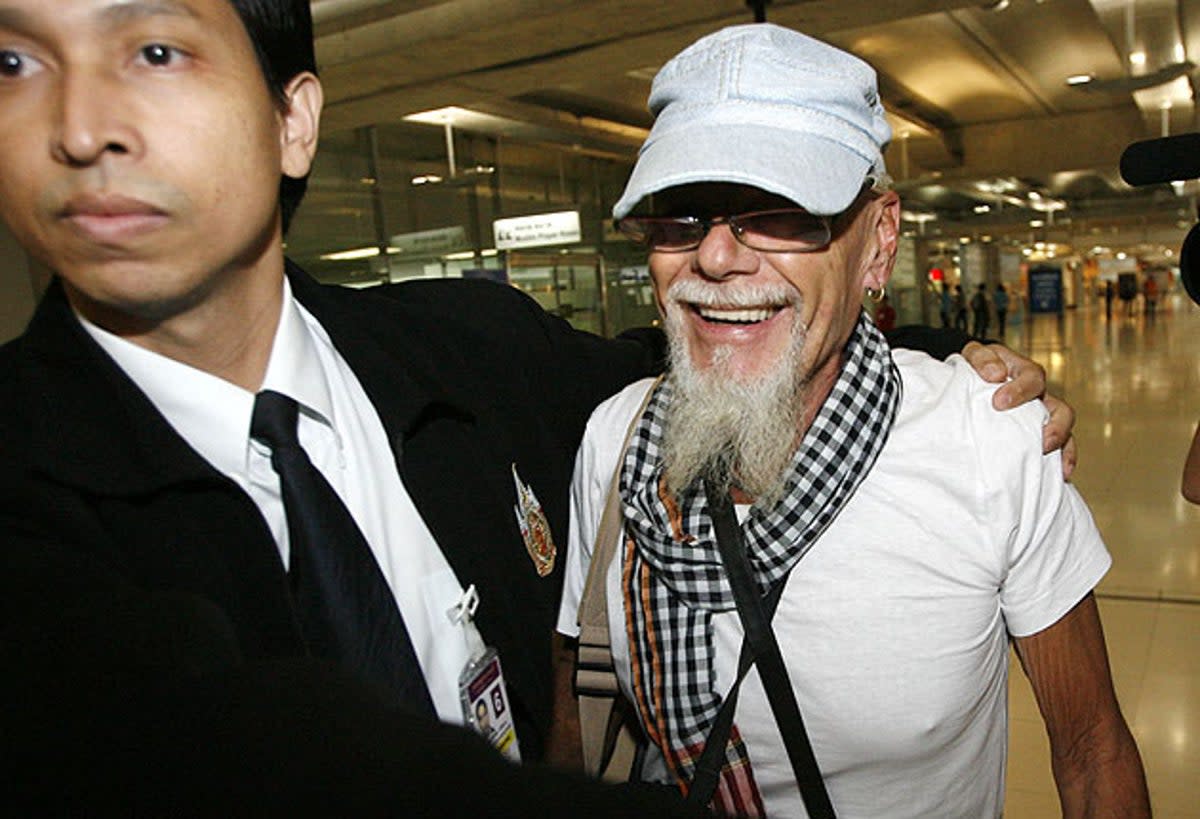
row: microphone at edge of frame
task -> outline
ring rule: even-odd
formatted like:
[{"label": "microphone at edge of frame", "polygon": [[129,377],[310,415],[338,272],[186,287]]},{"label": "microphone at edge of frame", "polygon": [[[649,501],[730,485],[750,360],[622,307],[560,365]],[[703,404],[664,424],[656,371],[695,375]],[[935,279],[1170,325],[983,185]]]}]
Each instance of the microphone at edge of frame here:
[{"label": "microphone at edge of frame", "polygon": [[[1200,133],[1188,133],[1180,135],[1140,141],[1131,144],[1123,151],[1120,161],[1120,173],[1125,182],[1133,186],[1159,184],[1200,178]],[[1180,277],[1187,293],[1194,302],[1200,305],[1200,222],[1192,226],[1182,243],[1179,260]]]},{"label": "microphone at edge of frame", "polygon": [[1192,133],[1140,141],[1131,144],[1123,151],[1120,161],[1120,173],[1123,180],[1133,186],[1161,184],[1200,178],[1200,133]]}]

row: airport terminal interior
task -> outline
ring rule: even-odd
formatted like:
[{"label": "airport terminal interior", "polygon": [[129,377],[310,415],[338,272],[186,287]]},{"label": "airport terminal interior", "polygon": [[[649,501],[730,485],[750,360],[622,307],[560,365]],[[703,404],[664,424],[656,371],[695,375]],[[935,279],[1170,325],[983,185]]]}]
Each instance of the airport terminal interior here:
[{"label": "airport terminal interior", "polygon": [[[1200,769],[1200,510],[1179,495],[1180,469],[1200,412],[1200,311],[1177,286],[1178,257],[1184,237],[1196,220],[1197,179],[1132,188],[1118,176],[1118,157],[1133,141],[1199,130],[1195,100],[1200,58],[1200,3],[1195,0],[904,0],[772,0],[762,8],[767,20],[819,36],[873,64],[895,136],[886,160],[904,203],[905,240],[889,294],[902,322],[939,322],[938,293],[944,286],[1004,285],[1013,296],[1004,341],[1047,366],[1052,390],[1076,406],[1081,459],[1075,482],[1091,505],[1115,563],[1099,591],[1119,697],[1144,755],[1156,816],[1200,817],[1193,774]],[[655,70],[686,44],[727,24],[753,21],[756,10],[743,0],[576,0],[566,3],[537,0],[315,0],[319,59],[330,98],[321,155],[288,252],[325,280],[356,284],[421,276],[489,276],[508,281],[580,327],[607,334],[655,319],[643,259],[606,220],[651,120],[644,105]],[[1007,816],[1028,819],[1059,816],[1044,732],[1026,681],[1013,662]],[[1147,316],[1141,291],[1150,277],[1162,292],[1156,314]],[[1107,282],[1128,288],[1106,316]]]},{"label": "airport terminal interior", "polygon": [[[1200,409],[1200,313],[1177,280],[1180,248],[1195,220],[1200,181],[1190,178],[1131,188],[1118,175],[1119,156],[1133,141],[1200,130],[1195,99],[1200,76],[1200,0],[685,0],[313,0],[318,59],[327,97],[320,151],[307,196],[288,236],[288,254],[325,282],[359,287],[423,277],[483,277],[509,282],[578,327],[607,335],[656,320],[644,255],[612,228],[609,214],[652,121],[644,104],[656,69],[704,33],[761,16],[846,48],[874,65],[894,136],[886,160],[903,202],[904,238],[889,295],[902,323],[938,323],[941,289],[1004,286],[1012,299],[1002,341],[1046,366],[1051,390],[1075,406],[1080,462],[1074,481],[1089,502],[1115,562],[1098,592],[1120,702],[1142,750],[1157,817],[1200,817],[1194,776],[1200,769],[1200,509],[1180,497],[1180,473]],[[1013,661],[1007,817],[1033,819],[1059,815],[1044,732],[1027,684]],[[1152,312],[1143,293],[1150,280],[1160,293]]]}]

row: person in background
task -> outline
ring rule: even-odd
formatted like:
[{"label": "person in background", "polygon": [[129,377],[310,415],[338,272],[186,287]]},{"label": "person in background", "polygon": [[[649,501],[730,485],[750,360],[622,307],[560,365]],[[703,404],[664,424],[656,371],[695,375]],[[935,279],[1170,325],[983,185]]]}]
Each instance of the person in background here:
[{"label": "person in background", "polygon": [[986,284],[980,283],[972,297],[970,303],[973,316],[973,335],[982,338],[987,336],[989,325],[989,304],[986,292]]},{"label": "person in background", "polygon": [[948,284],[944,280],[941,285],[940,300],[940,316],[943,328],[950,328],[955,315],[955,308],[954,297]]},{"label": "person in background", "polygon": [[954,292],[955,317],[954,324],[955,328],[963,331],[967,331],[968,325],[968,319],[967,300],[961,284],[955,285]]},{"label": "person in background", "polygon": [[[780,699],[795,695],[827,795],[838,817],[920,816],[999,817],[1003,812],[1008,654],[1012,639],[1045,720],[1064,817],[1150,815],[1140,755],[1116,700],[1093,588],[1112,563],[1084,502],[1039,445],[1044,411],[1034,405],[1003,415],[989,409],[990,387],[955,357],[946,362],[889,347],[862,307],[862,293],[885,288],[896,259],[901,207],[882,160],[890,132],[871,67],[853,56],[788,28],[758,24],[725,28],[689,46],[659,70],[649,98],[655,121],[615,212],[618,228],[650,249],[649,268],[672,347],[666,380],[634,383],[594,412],[576,460],[568,566],[559,629],[572,635],[594,550],[613,548],[611,564],[599,566],[616,675],[647,742],[637,775],[690,792],[725,701],[735,701],[732,727],[718,737],[713,805],[721,814],[805,816],[790,744],[760,661],[733,695],[745,633],[730,563],[745,558],[749,599],[764,609],[785,666]],[[608,545],[594,542],[611,491],[624,524]]]},{"label": "person in background", "polygon": [[[1186,457],[1181,480],[1181,494],[1185,499],[1194,504],[1200,504],[1200,424],[1198,424]],[[1200,274],[1194,264],[1181,266],[1180,278],[1188,295],[1196,304],[1200,305]]]},{"label": "person in background", "polygon": [[997,320],[998,334],[1001,340],[1005,337],[1007,312],[1009,308],[1009,296],[1005,286],[1001,283],[997,283],[993,297],[993,305],[995,309]]},{"label": "person in background", "polygon": [[1156,277],[1153,273],[1146,274],[1143,286],[1144,310],[1146,316],[1152,319],[1155,317],[1158,297],[1158,285]]}]

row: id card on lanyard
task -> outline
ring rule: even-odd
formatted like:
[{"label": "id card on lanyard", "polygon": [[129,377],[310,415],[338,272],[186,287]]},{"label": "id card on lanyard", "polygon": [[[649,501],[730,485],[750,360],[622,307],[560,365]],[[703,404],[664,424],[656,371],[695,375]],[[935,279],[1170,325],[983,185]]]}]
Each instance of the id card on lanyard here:
[{"label": "id card on lanyard", "polygon": [[459,677],[459,691],[465,724],[472,727],[510,761],[520,763],[520,752],[498,652],[494,647],[486,646],[474,622],[474,616],[479,604],[479,598],[476,588],[472,583],[456,605],[447,612],[451,621],[461,626],[467,641],[469,658]]}]

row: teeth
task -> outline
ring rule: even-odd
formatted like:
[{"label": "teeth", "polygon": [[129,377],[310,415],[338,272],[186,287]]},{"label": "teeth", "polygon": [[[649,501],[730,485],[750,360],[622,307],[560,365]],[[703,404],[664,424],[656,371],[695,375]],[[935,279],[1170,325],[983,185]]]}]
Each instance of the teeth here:
[{"label": "teeth", "polygon": [[697,306],[697,311],[705,320],[733,323],[754,323],[767,320],[777,312],[778,308],[726,309],[722,309],[710,307]]}]

